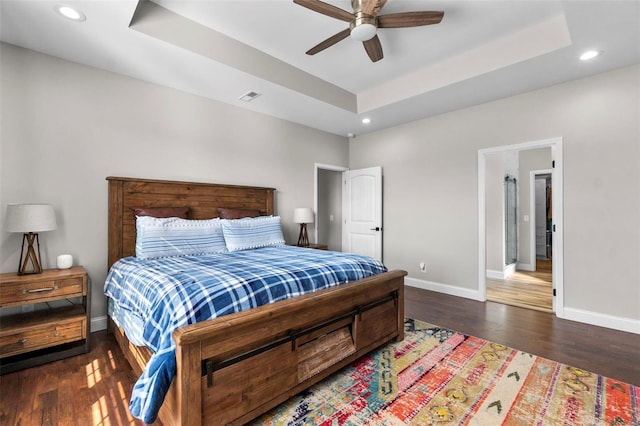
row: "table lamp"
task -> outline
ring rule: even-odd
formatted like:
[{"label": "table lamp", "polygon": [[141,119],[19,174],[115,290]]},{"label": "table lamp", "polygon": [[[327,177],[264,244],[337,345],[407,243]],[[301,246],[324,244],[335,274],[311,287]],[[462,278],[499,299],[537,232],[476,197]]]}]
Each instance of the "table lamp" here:
[{"label": "table lamp", "polygon": [[[23,238],[22,247],[19,264],[18,275],[37,274],[42,273],[39,239],[38,233],[56,229],[56,217],[52,206],[45,204],[8,204],[6,214],[6,230],[9,232],[19,232],[23,233]],[[32,266],[32,270],[27,269],[30,262]]]},{"label": "table lamp", "polygon": [[294,211],[294,222],[300,224],[300,232],[297,244],[298,246],[307,247],[309,246],[309,243],[307,229],[307,223],[313,223],[314,219],[314,215],[311,208],[296,208]]}]

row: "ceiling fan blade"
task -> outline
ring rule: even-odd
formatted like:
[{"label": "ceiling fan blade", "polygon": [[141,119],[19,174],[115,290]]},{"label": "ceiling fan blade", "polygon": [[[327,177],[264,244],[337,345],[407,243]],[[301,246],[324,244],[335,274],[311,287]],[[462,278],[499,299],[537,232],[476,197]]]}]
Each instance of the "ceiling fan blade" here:
[{"label": "ceiling fan blade", "polygon": [[378,36],[376,35],[371,39],[363,42],[364,47],[366,51],[372,62],[376,62],[383,59],[383,53],[381,44]]},{"label": "ceiling fan blade", "polygon": [[435,24],[440,23],[445,13],[441,11],[417,11],[415,12],[408,12],[389,14],[378,16],[378,28],[396,28],[411,27]]},{"label": "ceiling fan blade", "polygon": [[323,41],[306,52],[307,55],[313,55],[320,52],[333,45],[346,38],[350,35],[350,29],[348,28],[334,35]]},{"label": "ceiling fan blade", "polygon": [[354,19],[354,15],[349,12],[329,4],[323,2],[318,0],[293,0],[294,3],[307,8],[316,12],[338,19],[348,22],[350,22]]},{"label": "ceiling fan blade", "polygon": [[384,6],[386,4],[387,0],[367,0],[363,7],[362,8],[362,12],[368,15],[372,16],[376,16]]}]

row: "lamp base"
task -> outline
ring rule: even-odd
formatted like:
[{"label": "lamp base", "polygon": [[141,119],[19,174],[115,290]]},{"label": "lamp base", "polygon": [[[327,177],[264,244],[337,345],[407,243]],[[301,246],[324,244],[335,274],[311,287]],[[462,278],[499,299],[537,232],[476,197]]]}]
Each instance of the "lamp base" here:
[{"label": "lamp base", "polygon": [[297,245],[303,247],[308,247],[309,245],[306,223],[302,223],[301,225],[300,223],[300,232],[298,240]]},{"label": "lamp base", "polygon": [[[37,233],[24,233],[18,271],[16,275],[21,275],[38,274],[42,273],[42,268],[40,262],[40,255],[39,238]],[[31,262],[32,269],[27,271],[27,268]],[[25,252],[25,246],[27,246],[26,252],[26,256],[23,256]],[[37,252],[34,246],[34,242],[37,248]]]}]

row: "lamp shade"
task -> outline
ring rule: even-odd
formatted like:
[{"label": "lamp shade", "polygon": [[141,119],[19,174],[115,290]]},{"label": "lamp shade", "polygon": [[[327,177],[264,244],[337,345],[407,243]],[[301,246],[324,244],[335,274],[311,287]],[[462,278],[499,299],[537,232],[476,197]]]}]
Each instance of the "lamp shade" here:
[{"label": "lamp shade", "polygon": [[46,204],[8,204],[7,206],[5,227],[8,232],[35,233],[53,230],[56,229],[57,224],[53,206]]},{"label": "lamp shade", "polygon": [[299,224],[306,223],[314,223],[314,216],[312,208],[296,208],[294,211],[294,222]]}]

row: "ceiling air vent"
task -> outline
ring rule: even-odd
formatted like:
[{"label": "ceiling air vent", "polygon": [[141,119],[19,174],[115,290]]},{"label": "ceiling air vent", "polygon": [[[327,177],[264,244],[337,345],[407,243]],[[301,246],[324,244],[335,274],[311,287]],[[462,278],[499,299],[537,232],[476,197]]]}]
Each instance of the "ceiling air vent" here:
[{"label": "ceiling air vent", "polygon": [[250,102],[254,100],[262,94],[253,91],[249,91],[240,97],[239,100],[241,100],[245,102]]}]

